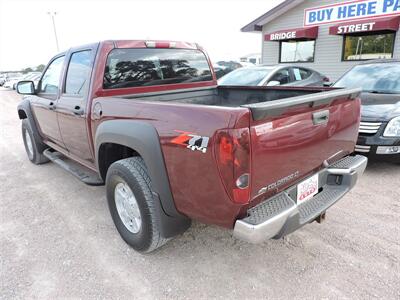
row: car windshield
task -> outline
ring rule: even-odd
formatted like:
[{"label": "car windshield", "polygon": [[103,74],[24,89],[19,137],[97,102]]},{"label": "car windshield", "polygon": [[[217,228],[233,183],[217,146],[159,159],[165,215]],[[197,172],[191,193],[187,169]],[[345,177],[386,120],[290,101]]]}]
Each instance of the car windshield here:
[{"label": "car windshield", "polygon": [[222,77],[218,82],[219,85],[236,85],[241,86],[239,85],[250,86],[257,86],[267,75],[271,73],[274,68],[272,67],[264,67],[260,68],[256,67],[254,68],[243,68],[235,70]]},{"label": "car windshield", "polygon": [[335,83],[333,87],[339,87],[354,88],[361,87],[364,92],[383,93],[396,94],[400,93],[400,63],[381,63],[379,64],[360,65],[353,68]]}]

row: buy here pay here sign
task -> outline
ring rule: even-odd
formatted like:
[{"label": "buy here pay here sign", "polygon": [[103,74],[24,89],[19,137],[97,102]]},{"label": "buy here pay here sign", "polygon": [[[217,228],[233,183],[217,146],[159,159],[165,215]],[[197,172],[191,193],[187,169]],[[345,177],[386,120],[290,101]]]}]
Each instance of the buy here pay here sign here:
[{"label": "buy here pay here sign", "polygon": [[304,14],[304,26],[314,26],[320,24],[343,22],[359,19],[366,19],[375,17],[400,15],[400,0],[363,0],[359,1],[354,1],[338,3],[330,5],[323,6],[305,9]]}]

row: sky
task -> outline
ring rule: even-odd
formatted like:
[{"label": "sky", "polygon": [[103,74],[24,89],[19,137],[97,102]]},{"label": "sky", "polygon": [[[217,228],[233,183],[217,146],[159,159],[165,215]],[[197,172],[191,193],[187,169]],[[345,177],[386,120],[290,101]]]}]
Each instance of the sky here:
[{"label": "sky", "polygon": [[209,54],[212,61],[238,59],[242,56],[251,53],[261,52],[261,33],[240,33],[241,28],[281,2],[282,0],[164,0],[55,0],[0,0],[0,71],[15,70],[47,63],[50,58],[57,53],[55,38],[51,18],[48,12],[56,12],[55,20],[60,52],[74,46],[109,39],[181,40],[191,42],[196,42],[203,46]]}]

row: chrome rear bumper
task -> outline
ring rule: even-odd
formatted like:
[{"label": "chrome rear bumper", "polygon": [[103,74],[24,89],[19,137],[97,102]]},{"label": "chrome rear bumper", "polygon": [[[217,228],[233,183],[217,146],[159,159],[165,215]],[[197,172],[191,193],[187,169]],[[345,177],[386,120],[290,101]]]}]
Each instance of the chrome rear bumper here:
[{"label": "chrome rear bumper", "polygon": [[251,243],[259,243],[271,238],[279,238],[296,230],[306,224],[314,220],[345,195],[349,191],[353,188],[358,179],[363,173],[367,165],[367,158],[360,155],[346,157],[331,165],[319,172],[319,187],[322,190],[312,198],[301,204],[296,204],[297,192],[297,184],[248,210],[248,217],[235,221],[233,236]]}]

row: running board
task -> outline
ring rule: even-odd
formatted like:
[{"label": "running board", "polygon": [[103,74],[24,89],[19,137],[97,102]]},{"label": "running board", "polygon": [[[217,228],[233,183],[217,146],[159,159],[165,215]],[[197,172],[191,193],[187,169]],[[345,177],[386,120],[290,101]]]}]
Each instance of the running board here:
[{"label": "running board", "polygon": [[43,153],[43,155],[53,162],[55,163],[65,170],[71,174],[76,177],[87,185],[96,186],[104,185],[104,181],[100,178],[98,174],[91,170],[67,158],[63,154],[52,149],[48,148]]}]

